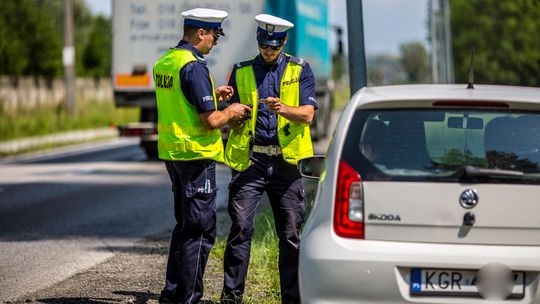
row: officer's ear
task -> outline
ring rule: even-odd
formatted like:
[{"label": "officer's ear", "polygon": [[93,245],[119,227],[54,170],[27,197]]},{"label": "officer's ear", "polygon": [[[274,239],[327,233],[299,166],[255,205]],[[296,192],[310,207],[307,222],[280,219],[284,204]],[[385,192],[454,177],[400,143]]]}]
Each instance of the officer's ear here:
[{"label": "officer's ear", "polygon": [[284,38],[282,46],[284,46],[287,42],[287,36],[284,37],[286,38]]},{"label": "officer's ear", "polygon": [[197,36],[200,39],[198,40],[203,40],[205,35],[205,29],[201,28],[198,28],[196,32]]}]

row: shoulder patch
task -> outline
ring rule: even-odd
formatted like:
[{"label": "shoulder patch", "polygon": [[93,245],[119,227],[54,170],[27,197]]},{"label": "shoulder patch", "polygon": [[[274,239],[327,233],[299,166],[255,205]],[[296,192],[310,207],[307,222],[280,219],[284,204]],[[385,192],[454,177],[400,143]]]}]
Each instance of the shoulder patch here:
[{"label": "shoulder patch", "polygon": [[298,57],[290,56],[286,56],[288,62],[292,62],[302,66],[303,67],[305,66],[306,62],[304,59]]},{"label": "shoulder patch", "polygon": [[239,68],[252,65],[253,64],[253,60],[248,60],[246,61],[240,62],[235,64],[235,67],[238,68]]}]

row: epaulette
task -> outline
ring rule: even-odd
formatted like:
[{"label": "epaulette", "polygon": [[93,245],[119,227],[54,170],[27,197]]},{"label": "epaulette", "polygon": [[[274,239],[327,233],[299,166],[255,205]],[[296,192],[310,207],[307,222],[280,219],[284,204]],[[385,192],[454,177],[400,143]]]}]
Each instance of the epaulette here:
[{"label": "epaulette", "polygon": [[286,54],[286,58],[288,62],[292,62],[297,64],[303,67],[306,65],[306,61],[303,59],[298,57],[287,55]]},{"label": "epaulette", "polygon": [[240,62],[235,64],[235,67],[238,68],[239,68],[251,65],[253,64],[253,60],[248,60],[246,61]]}]

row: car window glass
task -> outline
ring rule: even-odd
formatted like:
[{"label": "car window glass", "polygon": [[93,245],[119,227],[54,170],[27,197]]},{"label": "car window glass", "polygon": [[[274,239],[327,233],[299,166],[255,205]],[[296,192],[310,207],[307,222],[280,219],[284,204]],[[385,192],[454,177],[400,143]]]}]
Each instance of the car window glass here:
[{"label": "car window glass", "polygon": [[431,109],[427,110],[365,110],[357,112],[351,123],[343,151],[343,157],[356,167],[365,180],[387,180],[392,179],[415,180],[433,179],[448,180],[457,175],[456,171],[467,166],[489,169],[524,171],[529,177],[525,182],[540,179],[540,114],[535,113],[486,110]]}]

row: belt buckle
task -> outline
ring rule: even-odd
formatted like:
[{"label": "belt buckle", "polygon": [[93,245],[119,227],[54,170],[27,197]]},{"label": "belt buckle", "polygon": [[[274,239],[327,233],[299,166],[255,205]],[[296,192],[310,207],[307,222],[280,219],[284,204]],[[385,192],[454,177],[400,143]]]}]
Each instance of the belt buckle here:
[{"label": "belt buckle", "polygon": [[270,156],[274,157],[278,155],[278,150],[277,146],[268,146],[267,148],[267,152],[268,156]]}]

